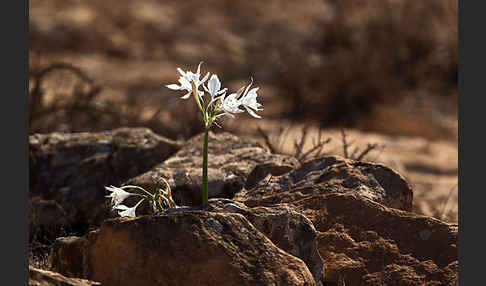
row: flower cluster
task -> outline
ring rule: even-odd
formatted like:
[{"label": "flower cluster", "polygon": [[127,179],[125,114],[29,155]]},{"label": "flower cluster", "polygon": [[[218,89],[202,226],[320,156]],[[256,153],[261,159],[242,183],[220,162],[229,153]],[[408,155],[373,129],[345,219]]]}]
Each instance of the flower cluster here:
[{"label": "flower cluster", "polygon": [[[215,120],[225,114],[227,117],[234,118],[234,114],[245,112],[239,107],[244,107],[250,115],[256,118],[262,118],[255,112],[263,110],[261,104],[257,102],[257,95],[258,87],[250,89],[253,83],[253,78],[247,87],[242,87],[235,93],[227,94],[227,88],[222,88],[221,82],[216,74],[211,75],[208,73],[200,80],[201,74],[200,72],[202,61],[198,66],[196,74],[190,71],[185,72],[179,68],[177,69],[180,74],[179,84],[171,84],[166,86],[173,90],[182,90],[188,92],[180,98],[187,99],[193,94],[206,125],[206,129],[209,129],[212,123],[216,123]],[[206,106],[204,99],[205,92],[209,94],[209,98]],[[200,90],[201,85],[203,89]]]},{"label": "flower cluster", "polygon": [[[178,82],[180,84],[174,84],[166,85],[168,89],[186,91],[187,93],[180,98],[188,99],[192,94],[200,111],[205,125],[203,149],[202,182],[202,203],[204,207],[208,201],[208,132],[213,123],[219,127],[216,121],[219,117],[225,115],[230,118],[234,118],[235,114],[244,112],[245,110],[252,116],[256,118],[262,118],[255,112],[263,110],[261,104],[257,102],[257,92],[259,88],[251,88],[253,82],[253,78],[248,86],[244,86],[234,93],[227,94],[227,88],[222,88],[221,82],[216,74],[211,75],[208,73],[200,80],[202,62],[198,65],[196,73],[189,71],[185,72],[181,69],[177,68],[180,75]],[[209,99],[204,99],[205,93],[209,93]]]},{"label": "flower cluster", "polygon": [[[111,200],[111,206],[113,210],[118,211],[118,214],[122,217],[128,216],[129,217],[136,217],[136,209],[143,201],[147,201],[152,207],[155,212],[160,212],[167,208],[172,208],[177,207],[172,198],[170,186],[163,178],[161,178],[167,187],[163,189],[160,183],[156,182],[155,194],[153,194],[138,186],[129,185],[120,187],[111,186],[104,188],[111,193],[105,197],[112,199]],[[122,204],[124,200],[131,196],[137,196],[142,198],[132,208]],[[133,193],[125,191],[125,189],[134,189],[139,191],[141,193]]]}]

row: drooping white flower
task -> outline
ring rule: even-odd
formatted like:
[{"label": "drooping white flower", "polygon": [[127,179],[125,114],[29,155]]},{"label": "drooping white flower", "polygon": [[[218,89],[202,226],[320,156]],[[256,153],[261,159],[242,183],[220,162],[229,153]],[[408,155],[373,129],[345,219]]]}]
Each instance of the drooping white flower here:
[{"label": "drooping white flower", "polygon": [[127,192],[120,188],[112,186],[108,187],[105,186],[105,189],[111,192],[111,194],[106,196],[107,198],[111,198],[111,203],[113,207],[115,207],[122,203],[126,198],[135,194]]},{"label": "drooping white flower", "polygon": [[135,206],[130,208],[125,205],[117,205],[114,209],[119,211],[118,214],[122,217],[134,217],[136,216],[135,211],[138,204]]},{"label": "drooping white flower", "polygon": [[126,217],[126,216],[130,217],[134,217],[136,216],[135,211],[138,206],[145,200],[143,199],[142,199],[133,207],[131,207],[131,208],[125,205],[121,205],[121,204],[114,207],[113,208],[114,210],[118,210],[119,211],[118,214],[122,217]]},{"label": "drooping white flower", "polygon": [[199,90],[199,86],[201,86],[209,77],[209,72],[204,76],[202,80],[200,78],[201,74],[200,73],[200,68],[203,62],[199,63],[196,74],[191,71],[184,72],[181,68],[176,68],[181,75],[178,81],[180,85],[174,84],[166,85],[169,89],[176,90],[184,90],[188,93],[180,98],[187,99],[191,96],[193,91],[193,87],[192,83],[194,83],[195,89],[199,96],[203,96],[204,92]]}]

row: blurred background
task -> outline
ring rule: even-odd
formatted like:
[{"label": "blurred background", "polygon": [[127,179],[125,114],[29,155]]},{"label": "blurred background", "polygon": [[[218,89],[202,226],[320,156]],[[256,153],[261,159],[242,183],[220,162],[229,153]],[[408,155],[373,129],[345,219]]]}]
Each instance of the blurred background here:
[{"label": "blurred background", "polygon": [[276,152],[301,154],[329,138],[329,142],[322,144],[322,154],[334,154],[382,163],[400,172],[414,188],[415,211],[452,222],[457,222],[457,105],[458,91],[457,0],[432,0],[422,1],[388,0],[214,1],[98,0],[30,0],[29,21],[30,52],[29,113],[30,133],[98,131],[126,126],[147,127],[166,137],[183,140],[202,132],[202,124],[192,100],[184,101],[179,98],[182,94],[166,89],[164,85],[178,82],[177,67],[194,71],[200,61],[204,61],[203,72],[217,73],[225,87],[234,90],[249,83],[251,75],[259,88],[259,100],[264,106],[261,121],[244,114],[233,120],[223,120],[221,129],[213,128],[215,132],[226,131],[258,140]]}]

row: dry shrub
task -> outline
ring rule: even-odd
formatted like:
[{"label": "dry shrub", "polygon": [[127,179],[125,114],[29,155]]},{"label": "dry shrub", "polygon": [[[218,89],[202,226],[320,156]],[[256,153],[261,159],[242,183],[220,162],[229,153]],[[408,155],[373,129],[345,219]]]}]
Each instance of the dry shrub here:
[{"label": "dry shrub", "polygon": [[277,23],[258,29],[251,43],[250,54],[257,56],[251,61],[260,66],[272,67],[270,82],[277,86],[280,95],[290,101],[288,115],[298,118],[311,118],[319,120],[325,125],[337,125],[352,126],[363,116],[371,115],[376,105],[397,103],[405,96],[413,96],[414,91],[423,91],[433,94],[448,95],[457,93],[457,14],[451,1],[436,0],[416,2],[407,1],[357,0],[327,0],[332,12],[332,17],[317,19],[314,31],[298,34],[283,23]]},{"label": "dry shrub", "polygon": [[100,131],[112,129],[122,126],[135,127],[148,127],[157,133],[173,139],[186,139],[200,132],[203,125],[198,113],[194,112],[195,108],[193,101],[182,105],[178,97],[165,98],[160,94],[161,86],[134,85],[124,90],[124,95],[113,98],[104,96],[105,90],[80,69],[72,65],[63,63],[55,63],[46,67],[40,68],[34,68],[30,71],[29,108],[29,125],[30,133],[47,133],[56,131],[67,132]]}]

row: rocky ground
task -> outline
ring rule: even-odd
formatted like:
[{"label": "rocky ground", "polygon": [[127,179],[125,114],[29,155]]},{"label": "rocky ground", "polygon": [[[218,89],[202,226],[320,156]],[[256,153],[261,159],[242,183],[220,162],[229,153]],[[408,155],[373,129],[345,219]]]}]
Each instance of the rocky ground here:
[{"label": "rocky ground", "polygon": [[[457,40],[457,1],[436,0],[417,3],[406,1],[306,1],[306,5],[280,0],[255,2],[241,1],[186,1],[180,2],[160,1],[30,0],[29,5],[29,79],[30,173],[29,215],[30,285],[458,285],[457,239],[458,203]],[[264,109],[260,120],[243,116],[222,122],[223,129],[214,128],[210,141],[209,181],[211,198],[207,209],[197,209],[201,199],[201,123],[193,103],[183,102],[176,94],[163,86],[177,81],[176,68],[193,69],[203,59],[203,70],[219,74],[224,86],[234,91],[254,77]],[[136,184],[152,190],[155,178],[167,178],[178,206],[187,206],[154,217],[150,207],[140,206],[137,218],[119,218],[110,210],[103,185]],[[339,124],[332,125],[332,115],[340,118]]]},{"label": "rocky ground", "polygon": [[[31,0],[29,4],[29,60],[31,72],[41,70],[55,63],[66,63],[78,68],[100,88],[101,92],[93,94],[76,90],[93,87],[85,82],[79,88],[80,80],[67,71],[47,75],[41,83],[43,112],[54,116],[41,116],[29,122],[32,132],[47,133],[55,131],[100,131],[129,125],[148,127],[157,133],[173,139],[186,139],[201,131],[193,105],[183,102],[163,85],[176,82],[176,66],[191,70],[201,60],[205,61],[204,70],[217,73],[228,88],[234,90],[247,83],[251,74],[260,88],[259,99],[265,106],[262,120],[240,118],[224,122],[223,130],[264,142],[256,130],[259,125],[271,136],[276,136],[278,128],[290,126],[288,112],[295,108],[295,99],[301,97],[306,106],[315,105],[319,114],[327,114],[340,107],[322,100],[314,102],[313,98],[324,98],[333,92],[332,86],[351,88],[340,97],[359,97],[352,90],[372,89],[388,98],[402,98],[373,108],[372,113],[357,119],[346,131],[349,142],[354,142],[348,153],[359,147],[361,151],[370,143],[386,147],[369,153],[364,159],[384,163],[406,177],[414,189],[414,211],[450,222],[457,222],[458,214],[457,87],[454,83],[454,59],[457,55],[457,2],[437,0],[412,4],[408,1],[307,1],[305,5],[279,0],[261,2],[235,1],[227,3],[208,1],[203,5],[195,1],[187,1],[183,4],[164,1],[124,1],[122,6],[115,0],[98,1],[43,1]],[[340,130],[330,129],[310,112],[308,123],[304,113],[281,142],[280,152],[292,154],[295,140],[300,140],[302,127],[310,126],[303,152],[312,148],[312,139],[316,138],[320,126],[324,126],[322,138],[333,138],[322,151],[327,155],[343,154]],[[103,115],[119,112],[119,121],[106,123],[101,115],[85,121],[79,119],[90,112],[84,104],[71,110],[51,104],[72,100],[80,95],[93,98],[92,108]],[[373,70],[365,70],[370,66],[386,66],[388,62],[399,62],[400,74],[408,79],[394,88],[396,82]],[[355,117],[365,105],[342,110],[344,117]],[[339,42],[352,41],[354,37],[363,37],[362,41],[352,42],[363,50],[340,46]],[[307,69],[306,65],[328,66],[332,71]],[[412,54],[416,52],[424,58],[400,58],[401,54]],[[364,70],[377,85],[367,86],[368,75],[359,73]],[[306,81],[312,74],[326,73],[312,81]],[[416,62],[418,66],[401,66],[408,62]],[[387,39],[398,44],[389,48]],[[322,92],[316,94],[313,88],[323,88]],[[373,101],[373,96],[365,97],[364,101]],[[322,46],[312,40],[323,40]],[[416,69],[418,74],[405,74]],[[338,12],[345,8],[345,17]],[[30,78],[31,90],[35,81]],[[394,38],[397,33],[404,38]],[[372,31],[384,31],[375,35]]]},{"label": "rocky ground", "polygon": [[[380,163],[351,160],[337,155],[324,155],[301,162],[294,156],[273,153],[256,141],[226,133],[210,134],[209,163],[210,202],[206,208],[200,209],[201,133],[187,141],[169,140],[144,128],[124,128],[100,133],[61,133],[30,135],[31,190],[29,207],[31,248],[30,285],[127,285],[458,285],[458,225],[413,212],[416,199],[415,189],[404,176]],[[174,199],[181,208],[169,209],[162,214],[152,215],[150,207],[140,207],[137,218],[118,218],[110,210],[103,185],[138,184],[152,191],[157,177],[163,177],[170,183]]]}]

